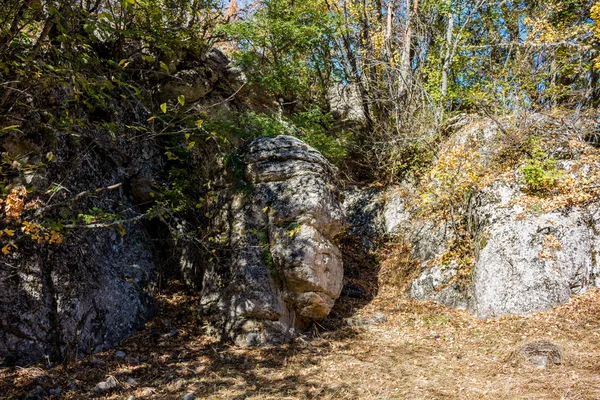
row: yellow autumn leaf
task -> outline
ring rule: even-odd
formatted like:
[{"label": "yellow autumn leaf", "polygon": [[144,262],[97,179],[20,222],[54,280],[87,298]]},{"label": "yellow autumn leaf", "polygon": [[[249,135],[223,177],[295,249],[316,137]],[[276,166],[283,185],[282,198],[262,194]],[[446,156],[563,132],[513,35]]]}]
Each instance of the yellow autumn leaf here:
[{"label": "yellow autumn leaf", "polygon": [[1,249],[3,250],[1,250],[4,255],[8,255],[10,252],[11,247],[16,249],[17,248],[13,241],[10,242]]}]

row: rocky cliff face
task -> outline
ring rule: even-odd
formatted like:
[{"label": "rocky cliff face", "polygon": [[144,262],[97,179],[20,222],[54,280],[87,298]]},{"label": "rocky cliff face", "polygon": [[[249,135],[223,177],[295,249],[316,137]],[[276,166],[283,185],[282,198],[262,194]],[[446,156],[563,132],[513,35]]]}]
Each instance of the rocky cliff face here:
[{"label": "rocky cliff face", "polygon": [[[0,255],[0,363],[25,364],[47,358],[53,362],[68,360],[117,344],[143,324],[153,311],[151,295],[155,280],[158,262],[151,240],[142,224],[126,224],[120,229],[75,230],[63,232],[64,240],[61,245],[38,242],[25,238],[17,242],[17,248],[7,254]],[[134,197],[127,192],[134,177],[152,176],[160,163],[148,164],[148,159],[156,157],[155,148],[148,144],[133,143],[125,138],[113,142],[100,131],[91,130],[79,137],[67,132],[56,132],[54,137],[53,160],[46,167],[33,170],[21,181],[18,175],[12,185],[25,185],[41,192],[46,191],[50,182],[61,182],[63,190],[56,190],[48,203],[55,207],[44,216],[50,219],[63,222],[77,218],[77,213],[88,214],[94,209],[113,214],[122,213],[124,219],[137,216]],[[29,164],[38,164],[45,153],[47,136],[38,136],[37,124],[22,127],[24,132],[18,139],[21,146],[11,145],[10,138],[4,138],[5,157],[23,160]],[[122,184],[114,189],[86,197],[75,203],[69,202],[74,195],[118,183]],[[20,149],[37,147],[38,151],[24,155]],[[110,154],[105,150],[119,145],[121,151]],[[137,157],[128,157],[135,152]]]},{"label": "rocky cliff face", "polygon": [[251,193],[233,195],[217,221],[216,229],[220,234],[219,241],[226,249],[226,254],[221,263],[216,263],[205,273],[201,302],[202,312],[222,336],[232,338],[238,345],[254,345],[286,342],[310,321],[322,319],[327,316],[342,289],[343,267],[341,254],[333,240],[344,230],[344,217],[334,182],[337,171],[322,155],[299,140],[288,136],[274,138],[261,138],[253,140],[245,148],[244,159],[247,166],[246,180],[252,183]]},{"label": "rocky cliff face", "polygon": [[[29,198],[39,198],[43,208],[48,207],[42,217],[59,225],[86,225],[80,215],[99,225],[107,224],[105,228],[60,230],[65,239],[61,245],[26,238],[20,227],[2,226],[13,231],[14,237],[3,236],[3,247],[9,239],[17,242],[8,254],[0,254],[0,364],[26,364],[46,359],[52,362],[63,362],[118,344],[149,319],[155,307],[152,297],[160,276],[167,276],[180,267],[182,277],[194,285],[201,279],[203,262],[183,245],[156,235],[160,223],[139,219],[153,205],[161,188],[167,187],[167,161],[159,138],[152,134],[151,113],[129,89],[116,88],[103,94],[104,103],[101,108],[82,104],[70,78],[44,88],[25,104],[11,110],[8,125],[19,126],[0,135],[2,191],[25,187],[31,193]],[[227,59],[218,51],[210,51],[205,60],[178,66],[177,79],[170,77],[156,84],[162,102],[176,103],[178,95],[185,94],[188,102],[197,101],[192,107],[201,108],[203,103],[220,104],[210,110],[233,107],[236,100],[231,95],[239,86],[240,73],[229,68]],[[201,180],[210,168],[203,152],[195,167],[195,177]],[[157,244],[167,242],[166,257],[161,257]],[[133,220],[137,223],[110,224],[113,220]],[[181,266],[171,266],[172,260],[181,258]],[[7,224],[6,215],[0,215],[3,224]]]},{"label": "rocky cliff face", "polygon": [[[446,149],[459,148],[461,154],[476,154],[477,169],[465,162],[460,166],[475,174],[480,167],[482,182],[465,204],[457,205],[455,218],[464,222],[465,234],[473,253],[463,253],[453,221],[440,216],[424,214],[423,199],[430,195],[430,189],[407,184],[383,190],[375,198],[369,191],[365,192],[365,210],[377,209],[377,215],[365,223],[373,225],[368,229],[412,243],[412,256],[420,267],[417,276],[408,286],[408,295],[418,300],[430,300],[453,307],[467,309],[479,317],[491,317],[509,314],[526,314],[547,309],[567,302],[571,296],[600,285],[600,271],[597,258],[600,250],[599,207],[600,198],[596,189],[600,164],[598,150],[583,140],[585,128],[571,126],[568,134],[563,123],[545,116],[534,115],[522,123],[534,129],[545,129],[550,141],[548,158],[556,158],[557,187],[542,194],[533,194],[529,191],[522,169],[523,161],[506,168],[499,168],[494,164],[502,152],[498,140],[507,140],[497,122],[465,118],[446,143]],[[443,184],[440,177],[433,175],[433,190]],[[461,174],[458,168],[451,175]]]},{"label": "rocky cliff face", "polygon": [[55,361],[75,359],[90,352],[102,350],[117,344],[138,328],[152,315],[151,286],[155,276],[155,258],[149,245],[149,238],[143,230],[131,228],[123,238],[114,232],[95,232],[73,240],[70,244],[56,249],[42,248],[13,257],[3,257],[11,267],[0,272],[2,287],[0,294],[0,361],[24,365],[47,357]]}]

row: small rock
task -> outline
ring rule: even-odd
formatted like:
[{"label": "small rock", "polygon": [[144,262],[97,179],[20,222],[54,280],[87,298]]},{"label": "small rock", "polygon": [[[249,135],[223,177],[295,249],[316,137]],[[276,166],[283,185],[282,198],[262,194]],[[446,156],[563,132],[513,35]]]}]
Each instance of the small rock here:
[{"label": "small rock", "polygon": [[107,363],[102,360],[98,359],[93,359],[91,362],[92,365],[96,367],[104,367],[106,364]]},{"label": "small rock", "polygon": [[385,314],[381,313],[376,313],[369,317],[359,317],[347,318],[344,320],[348,326],[366,326],[380,324],[386,322],[387,318]]},{"label": "small rock", "polygon": [[118,386],[118,382],[117,381],[114,377],[110,376],[106,379],[106,380],[97,384],[95,388],[95,391],[100,392],[107,391],[117,387]]},{"label": "small rock", "polygon": [[41,386],[36,386],[31,392],[30,391],[26,397],[26,400],[40,400],[44,399],[47,395],[47,394]]},{"label": "small rock", "polygon": [[378,324],[380,323],[384,323],[387,321],[387,317],[384,313],[378,312],[373,315],[372,320],[375,321],[373,322]]},{"label": "small rock", "polygon": [[136,380],[134,378],[130,377],[128,379],[128,383],[133,386],[137,385],[138,384]]},{"label": "small rock", "polygon": [[195,399],[195,395],[192,393],[187,393],[182,396],[182,400],[193,400]]},{"label": "small rock", "polygon": [[171,337],[178,335],[179,331],[175,329],[170,331],[166,334],[166,336]]},{"label": "small rock", "polygon": [[134,396],[130,396],[126,399],[129,400],[136,400],[136,397]]},{"label": "small rock", "polygon": [[156,391],[152,388],[148,387],[144,388],[143,387],[139,393],[139,395],[142,397],[151,397],[155,392]]},{"label": "small rock", "polygon": [[130,356],[128,356],[123,359],[127,362],[127,363],[136,365],[139,364],[139,360],[137,358]]},{"label": "small rock", "polygon": [[49,390],[49,394],[52,396],[60,396],[60,395],[62,391],[60,387],[58,388],[53,388]]},{"label": "small rock", "polygon": [[174,391],[179,391],[183,388],[185,384],[185,380],[180,378],[177,379],[169,383],[168,386],[169,390]]},{"label": "small rock", "polygon": [[114,355],[115,358],[124,358],[126,355],[126,353],[122,351],[116,351]]},{"label": "small rock", "polygon": [[540,340],[527,343],[520,347],[520,351],[532,364],[539,368],[544,368],[550,364],[558,365],[562,364],[563,355],[561,350],[558,346],[551,342],[546,340]]}]

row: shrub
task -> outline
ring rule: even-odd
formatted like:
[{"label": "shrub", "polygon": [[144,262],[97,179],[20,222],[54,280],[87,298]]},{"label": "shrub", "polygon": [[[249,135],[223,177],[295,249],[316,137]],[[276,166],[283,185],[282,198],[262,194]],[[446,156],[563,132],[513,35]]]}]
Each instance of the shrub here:
[{"label": "shrub", "polygon": [[561,176],[556,165],[556,160],[548,155],[540,146],[539,139],[532,139],[532,149],[530,153],[530,157],[520,169],[525,181],[527,190],[533,193],[540,193],[545,192],[553,188]]}]

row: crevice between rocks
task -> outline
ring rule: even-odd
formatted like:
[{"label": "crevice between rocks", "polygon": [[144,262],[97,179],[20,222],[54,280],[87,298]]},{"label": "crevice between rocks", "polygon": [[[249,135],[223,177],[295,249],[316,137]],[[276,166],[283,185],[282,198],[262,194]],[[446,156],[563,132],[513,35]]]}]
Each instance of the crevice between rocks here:
[{"label": "crevice between rocks", "polygon": [[56,293],[52,277],[53,268],[52,263],[45,263],[41,270],[42,285],[44,304],[48,314],[49,327],[48,334],[49,352],[48,357],[51,362],[60,362],[62,359],[61,344],[60,321],[58,311],[58,304],[56,296]]}]

